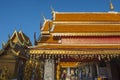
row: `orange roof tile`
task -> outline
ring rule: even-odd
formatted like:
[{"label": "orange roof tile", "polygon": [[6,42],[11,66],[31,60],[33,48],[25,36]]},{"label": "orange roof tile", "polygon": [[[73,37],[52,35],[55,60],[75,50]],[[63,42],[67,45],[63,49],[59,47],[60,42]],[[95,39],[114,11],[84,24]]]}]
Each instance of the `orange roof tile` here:
[{"label": "orange roof tile", "polygon": [[65,33],[72,32],[70,33],[74,32],[78,33],[79,32],[120,32],[120,25],[66,25],[62,24],[60,25],[55,25],[53,32],[54,33],[62,33],[60,32],[64,33],[67,32]]},{"label": "orange roof tile", "polygon": [[47,19],[44,23],[44,24],[41,30],[44,31],[49,31],[49,29],[52,25],[52,21],[48,20]]},{"label": "orange roof tile", "polygon": [[56,19],[50,20],[45,20],[45,21],[41,30],[41,33],[44,35],[52,33],[114,33],[118,32],[119,34],[120,30],[120,13],[113,13],[115,12],[111,13],[105,12],[101,13],[103,12],[97,13],[99,12],[95,13],[73,13],[75,12],[71,13],[73,12],[69,13],[56,12],[53,14],[55,14],[54,18]]},{"label": "orange roof tile", "polygon": [[53,20],[58,21],[120,21],[120,13],[116,13],[112,12],[114,13],[102,12],[97,12],[91,13],[93,12],[89,13],[91,12],[88,13],[76,12],[77,13],[73,12],[56,12],[55,15],[55,19]]}]

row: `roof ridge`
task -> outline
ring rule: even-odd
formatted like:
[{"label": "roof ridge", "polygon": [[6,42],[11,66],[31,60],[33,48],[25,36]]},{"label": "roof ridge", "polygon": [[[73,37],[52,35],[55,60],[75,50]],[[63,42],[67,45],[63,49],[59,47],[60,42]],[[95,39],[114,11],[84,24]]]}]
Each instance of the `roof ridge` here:
[{"label": "roof ridge", "polygon": [[87,14],[91,13],[92,14],[96,13],[99,14],[104,14],[102,13],[106,14],[111,13],[116,14],[120,14],[120,12],[110,11],[106,12],[53,12],[56,14],[69,14],[67,13],[72,14],[79,14],[77,13],[82,14]]}]

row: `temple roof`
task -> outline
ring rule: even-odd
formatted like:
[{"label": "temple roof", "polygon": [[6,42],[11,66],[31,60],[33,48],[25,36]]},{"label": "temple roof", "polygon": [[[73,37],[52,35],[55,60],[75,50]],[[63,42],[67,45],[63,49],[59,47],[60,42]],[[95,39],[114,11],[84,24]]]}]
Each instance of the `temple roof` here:
[{"label": "temple roof", "polygon": [[8,51],[6,50],[11,49],[12,52],[16,54],[19,52],[20,53],[19,49],[20,51],[21,49],[25,48],[23,49],[27,48],[27,47],[32,45],[28,37],[21,31],[19,31],[19,32],[15,30],[13,34],[11,35],[13,36],[9,36],[9,38],[7,42],[2,44],[2,49],[0,51],[0,55],[5,53],[5,51]]},{"label": "temple roof", "polygon": [[[69,45],[65,44],[61,44],[62,42],[61,38],[66,37],[66,36],[70,38],[76,36],[76,37],[85,36],[85,37],[98,36],[102,38],[103,36],[106,37],[120,37],[120,13],[118,12],[53,12],[52,14],[53,19],[51,20],[45,19],[45,20],[42,26],[41,31],[41,40],[39,40],[38,45],[37,45],[33,47],[29,47],[29,49],[44,49],[42,50],[51,49],[56,49],[54,50],[61,49],[95,49],[120,49],[120,45],[118,44],[90,44],[81,45],[83,44],[73,45],[75,44]],[[58,39],[53,39],[56,38]]]},{"label": "temple roof", "polygon": [[[41,30],[41,33],[44,34],[61,33],[67,34],[70,33],[70,34],[73,33],[100,33],[98,34],[107,33],[116,33],[118,34],[114,34],[118,36],[120,32],[120,13],[114,12],[54,12],[53,15],[53,20],[45,20]],[[70,36],[69,34],[68,36]]]},{"label": "temple roof", "polygon": [[44,31],[49,31],[50,26],[52,26],[52,21],[50,20],[45,20],[43,26],[41,30]]},{"label": "temple roof", "polygon": [[88,32],[120,32],[120,24],[109,24],[105,25],[104,23],[104,25],[100,24],[88,24],[90,25],[86,24],[70,24],[72,25],[68,24],[69,25],[63,24],[57,24],[54,26],[54,30],[50,32],[57,33],[69,33],[67,32],[71,33],[75,33]]},{"label": "temple roof", "polygon": [[32,45],[30,41],[29,37],[28,37],[21,31],[19,31],[19,32],[15,30],[12,36],[11,35],[11,40],[16,43],[17,42],[21,43],[19,44],[24,44],[25,43],[31,45]]},{"label": "temple roof", "polygon": [[55,12],[54,15],[54,19],[52,20],[59,21],[120,21],[120,13],[114,12]]}]

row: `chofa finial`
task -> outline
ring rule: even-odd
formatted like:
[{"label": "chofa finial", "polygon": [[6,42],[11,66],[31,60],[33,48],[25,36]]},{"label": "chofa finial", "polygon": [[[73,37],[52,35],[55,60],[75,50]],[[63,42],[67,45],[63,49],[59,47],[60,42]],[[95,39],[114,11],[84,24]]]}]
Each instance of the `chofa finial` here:
[{"label": "chofa finial", "polygon": [[113,11],[114,9],[114,7],[112,3],[112,0],[110,0],[110,11]]},{"label": "chofa finial", "polygon": [[43,16],[44,22],[46,20],[45,16]]},{"label": "chofa finial", "polygon": [[55,12],[53,7],[51,7],[52,14]]}]

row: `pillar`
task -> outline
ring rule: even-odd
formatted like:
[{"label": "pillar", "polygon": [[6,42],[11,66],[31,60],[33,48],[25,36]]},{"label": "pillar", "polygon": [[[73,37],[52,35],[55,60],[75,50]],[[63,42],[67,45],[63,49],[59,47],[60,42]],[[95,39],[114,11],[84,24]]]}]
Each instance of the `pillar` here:
[{"label": "pillar", "polygon": [[44,80],[54,80],[54,60],[50,59],[46,59],[45,61],[44,70]]},{"label": "pillar", "polygon": [[97,77],[101,76],[99,74],[99,68],[98,63],[96,63],[97,75]]}]

